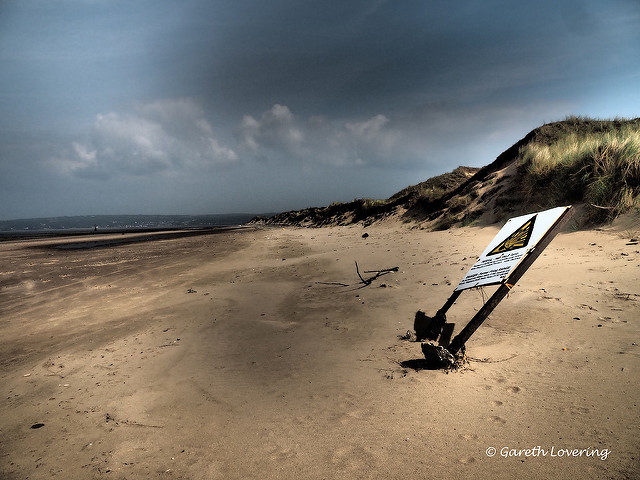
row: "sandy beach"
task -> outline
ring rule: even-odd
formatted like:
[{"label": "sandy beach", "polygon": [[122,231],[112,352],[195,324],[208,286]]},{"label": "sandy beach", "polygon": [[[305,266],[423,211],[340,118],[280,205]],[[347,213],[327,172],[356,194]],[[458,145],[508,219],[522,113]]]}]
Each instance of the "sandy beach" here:
[{"label": "sandy beach", "polygon": [[[0,477],[8,479],[166,478],[177,479],[295,478],[300,479],[635,478],[639,477],[640,245],[629,245],[629,232],[615,229],[578,231],[560,234],[467,344],[468,362],[459,371],[414,370],[402,362],[421,358],[420,344],[398,338],[412,327],[417,309],[433,315],[499,229],[491,227],[428,232],[397,223],[381,223],[363,230],[362,226],[314,228],[253,228],[192,237],[149,240],[107,247],[66,250],[52,247],[78,238],[13,241],[0,243]],[[447,315],[458,331],[482,305],[482,291],[466,291]],[[400,267],[365,287],[358,284],[354,261],[364,270]],[[598,454],[567,457],[564,450],[598,450]],[[547,455],[518,452],[540,446]]]}]

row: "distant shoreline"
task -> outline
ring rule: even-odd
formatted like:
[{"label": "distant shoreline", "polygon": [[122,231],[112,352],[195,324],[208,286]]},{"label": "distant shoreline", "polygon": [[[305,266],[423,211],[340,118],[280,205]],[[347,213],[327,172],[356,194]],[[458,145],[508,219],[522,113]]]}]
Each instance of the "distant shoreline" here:
[{"label": "distant shoreline", "polygon": [[[99,248],[134,243],[158,240],[162,240],[193,236],[219,233],[246,228],[252,228],[241,225],[224,225],[209,227],[171,228],[138,228],[90,229],[79,229],[0,232],[0,242],[47,239],[61,239],[75,237],[84,237],[78,242],[59,242],[43,244],[39,244],[33,248],[52,248],[60,250],[69,250]],[[86,237],[101,237],[94,239],[90,239]]]},{"label": "distant shoreline", "polygon": [[23,237],[61,235],[76,235],[98,233],[146,232],[220,227],[240,225],[247,223],[257,215],[253,213],[234,213],[230,214],[182,215],[150,215],[138,214],[59,216],[55,217],[28,218],[8,220],[0,220],[0,236]]}]

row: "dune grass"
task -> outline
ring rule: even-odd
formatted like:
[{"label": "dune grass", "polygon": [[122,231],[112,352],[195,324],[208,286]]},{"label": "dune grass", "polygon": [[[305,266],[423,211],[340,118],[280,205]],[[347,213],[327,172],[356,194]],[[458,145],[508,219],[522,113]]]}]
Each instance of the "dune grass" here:
[{"label": "dune grass", "polygon": [[549,202],[557,205],[566,202],[584,201],[594,206],[593,219],[613,218],[622,213],[638,207],[640,190],[640,127],[637,122],[631,121],[603,131],[590,131],[582,132],[578,129],[561,136],[551,143],[533,142],[522,147],[519,154],[520,166],[526,170],[524,186],[526,197],[537,198],[536,192],[545,192]]}]

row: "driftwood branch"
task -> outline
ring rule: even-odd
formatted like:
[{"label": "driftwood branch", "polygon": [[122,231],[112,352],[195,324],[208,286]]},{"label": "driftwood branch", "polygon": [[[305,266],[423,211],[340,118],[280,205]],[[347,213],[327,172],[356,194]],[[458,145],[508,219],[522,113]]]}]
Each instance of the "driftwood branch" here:
[{"label": "driftwood branch", "polygon": [[355,265],[357,274],[360,279],[360,283],[364,284],[366,286],[370,285],[373,281],[382,276],[391,272],[397,272],[399,269],[399,267],[394,267],[376,270],[363,271],[366,273],[375,273],[375,275],[365,279],[360,273],[358,265],[356,260]]},{"label": "driftwood branch", "polygon": [[[369,274],[374,273],[374,275],[367,278],[365,278],[361,275],[357,261],[355,264],[356,272],[360,280],[359,284],[366,286],[370,285],[373,281],[382,276],[391,272],[395,272],[399,271],[399,267],[394,267],[375,270],[364,271],[365,274]],[[340,282],[330,282],[316,281],[315,284],[328,285],[334,285],[338,286],[347,287],[351,285]]]},{"label": "driftwood branch", "polygon": [[361,276],[358,266],[357,261],[355,261],[355,264],[356,272],[362,283],[367,284],[367,285],[371,283],[371,280],[366,280]]},{"label": "driftwood branch", "polygon": [[400,268],[396,266],[396,267],[389,268],[378,270],[374,270],[364,271],[364,273],[380,273],[397,272],[399,269]]}]

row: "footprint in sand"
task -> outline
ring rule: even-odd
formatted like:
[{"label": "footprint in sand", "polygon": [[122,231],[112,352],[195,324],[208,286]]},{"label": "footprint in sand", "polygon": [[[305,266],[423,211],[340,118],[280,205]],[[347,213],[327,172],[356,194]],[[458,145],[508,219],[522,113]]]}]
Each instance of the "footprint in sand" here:
[{"label": "footprint in sand", "polygon": [[494,416],[496,415],[492,416],[489,416],[488,419],[496,423],[505,424],[506,424],[506,420],[498,416]]},{"label": "footprint in sand", "polygon": [[458,462],[462,464],[471,464],[475,462],[476,461],[474,457],[467,457],[459,459],[458,458]]},{"label": "footprint in sand", "polygon": [[494,406],[502,406],[503,404],[503,402],[498,400],[494,400],[490,403]]},{"label": "footprint in sand", "polygon": [[571,406],[570,412],[573,414],[585,414],[590,413],[590,409],[586,407],[577,406],[573,406],[572,408]]},{"label": "footprint in sand", "polygon": [[297,452],[293,448],[285,446],[276,445],[272,445],[266,448],[270,460],[277,462],[283,461],[297,457]]},{"label": "footprint in sand", "polygon": [[467,440],[476,440],[479,438],[478,435],[474,434],[459,434],[459,438],[461,438]]},{"label": "footprint in sand", "polygon": [[341,470],[354,471],[364,471],[365,469],[369,469],[377,463],[377,460],[375,456],[360,446],[345,446],[334,451],[331,458],[331,462]]},{"label": "footprint in sand", "polygon": [[558,411],[563,413],[567,412],[573,415],[587,414],[590,413],[590,409],[585,407],[577,406],[573,405],[575,406],[563,407],[558,407]]},{"label": "footprint in sand", "polygon": [[355,420],[360,420],[365,417],[365,412],[362,410],[355,409],[357,410],[348,411],[343,413],[339,415],[338,420],[343,424],[348,423]]},{"label": "footprint in sand", "polygon": [[313,417],[310,415],[304,415],[300,416],[297,416],[293,418],[292,422],[297,425],[304,425],[309,424],[313,421]]},{"label": "footprint in sand", "polygon": [[515,394],[516,393],[520,393],[522,389],[518,386],[512,386],[507,389],[508,391]]}]

